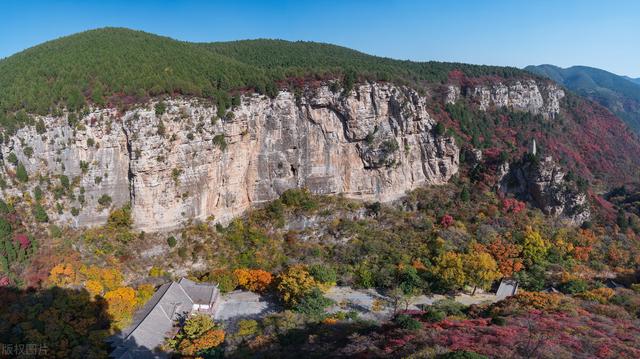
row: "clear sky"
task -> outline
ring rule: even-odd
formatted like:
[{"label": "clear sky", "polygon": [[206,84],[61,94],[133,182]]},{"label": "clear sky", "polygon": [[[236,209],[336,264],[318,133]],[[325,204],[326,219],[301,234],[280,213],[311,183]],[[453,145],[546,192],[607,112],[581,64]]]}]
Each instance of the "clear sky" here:
[{"label": "clear sky", "polygon": [[84,1],[56,0],[45,1],[27,0],[0,0],[0,57],[5,57],[44,41],[85,30],[108,26],[129,27],[188,41],[218,41],[253,38],[277,38],[291,40],[310,40],[338,44],[372,54],[402,59],[452,61],[483,64],[522,66],[549,63],[561,66],[582,65],[597,67],[622,75],[640,77],[640,0],[470,0],[466,1],[360,0],[273,1],[119,0]]}]

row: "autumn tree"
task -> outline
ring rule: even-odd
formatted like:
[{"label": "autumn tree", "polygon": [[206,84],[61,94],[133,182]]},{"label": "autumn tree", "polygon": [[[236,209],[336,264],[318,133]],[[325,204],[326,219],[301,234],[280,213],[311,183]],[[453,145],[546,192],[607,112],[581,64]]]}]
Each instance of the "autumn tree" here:
[{"label": "autumn tree", "polygon": [[50,274],[48,279],[51,284],[58,286],[64,286],[70,284],[74,282],[76,273],[72,265],[70,264],[62,263],[55,266],[51,269]]},{"label": "autumn tree", "polygon": [[546,256],[550,246],[548,242],[541,235],[538,231],[534,230],[530,227],[527,227],[524,233],[522,240],[522,253],[524,258],[526,262],[529,266],[543,262],[546,258]]},{"label": "autumn tree", "polygon": [[102,284],[98,281],[94,280],[89,280],[85,283],[85,287],[92,297],[99,295],[102,295],[104,288]]},{"label": "autumn tree", "polygon": [[311,293],[316,286],[317,288],[317,283],[303,265],[296,265],[289,268],[278,276],[278,282],[277,289],[281,295],[284,302],[290,306],[295,306],[305,296]]},{"label": "autumn tree", "polygon": [[487,248],[487,251],[493,256],[497,263],[499,271],[506,277],[510,277],[515,273],[520,271],[523,267],[522,259],[520,257],[520,248],[515,244],[506,242],[501,239],[496,239],[495,241],[491,242]]},{"label": "autumn tree", "polygon": [[464,284],[466,279],[463,264],[462,257],[460,254],[453,252],[445,252],[436,258],[436,262],[432,269],[432,274],[443,290],[460,289]]},{"label": "autumn tree", "polygon": [[262,292],[266,291],[268,287],[271,283],[273,279],[272,274],[266,271],[259,269],[236,269],[234,272],[238,282],[238,285],[242,287],[247,290],[254,292]]},{"label": "autumn tree", "polygon": [[121,287],[114,290],[108,291],[104,296],[108,306],[108,312],[113,319],[115,328],[121,329],[127,326],[132,318],[137,303],[135,289],[128,287]]},{"label": "autumn tree", "polygon": [[188,356],[199,356],[207,351],[217,347],[224,342],[225,334],[223,330],[218,328],[210,316],[203,314],[196,314],[186,320],[174,338],[168,340],[167,345],[171,348],[180,352],[180,354]]},{"label": "autumn tree", "polygon": [[474,295],[478,287],[486,289],[492,284],[492,282],[499,278],[501,274],[498,270],[498,267],[496,262],[490,254],[483,252],[473,252],[464,256],[464,268],[466,276],[466,280],[469,285],[473,286],[473,290],[472,295]]}]

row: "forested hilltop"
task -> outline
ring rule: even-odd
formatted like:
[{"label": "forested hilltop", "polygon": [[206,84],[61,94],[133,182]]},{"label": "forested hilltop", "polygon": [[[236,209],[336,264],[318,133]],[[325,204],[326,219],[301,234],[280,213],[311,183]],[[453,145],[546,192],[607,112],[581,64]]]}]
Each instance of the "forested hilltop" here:
[{"label": "forested hilltop", "polygon": [[[257,40],[217,43],[188,43],[132,30],[108,28],[81,33],[42,44],[0,61],[0,348],[16,350],[28,342],[48,358],[129,358],[165,356],[181,358],[470,358],[640,358],[640,184],[640,140],[621,120],[605,108],[549,80],[514,68],[431,62],[418,63],[371,56],[342,47],[318,43]],[[183,281],[201,297],[198,303],[188,294],[173,296]]]},{"label": "forested hilltop", "polygon": [[357,79],[386,80],[410,84],[445,81],[450,70],[457,69],[471,77],[494,75],[503,77],[532,75],[515,68],[432,62],[401,61],[373,56],[338,46],[311,42],[291,42],[276,40],[255,40],[224,43],[189,43],[147,33],[121,28],[104,28],[76,34],[41,44],[0,61],[0,122],[5,129],[15,129],[30,120],[22,110],[28,113],[47,114],[62,108],[78,110],[88,103],[99,105],[139,101],[149,96],[164,94],[184,94],[226,100],[231,90],[248,89],[272,95],[277,91],[279,82],[292,77],[320,77]]}]

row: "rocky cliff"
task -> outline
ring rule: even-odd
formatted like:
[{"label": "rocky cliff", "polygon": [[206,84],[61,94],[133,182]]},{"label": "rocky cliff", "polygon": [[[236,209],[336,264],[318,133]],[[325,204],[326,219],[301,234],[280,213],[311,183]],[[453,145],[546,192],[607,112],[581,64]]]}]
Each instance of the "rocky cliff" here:
[{"label": "rocky cliff", "polygon": [[546,118],[552,118],[560,112],[560,101],[565,95],[564,91],[557,85],[551,82],[541,83],[534,80],[519,80],[508,83],[478,84],[456,85],[448,85],[445,97],[445,103],[455,103],[460,97],[465,97],[478,105],[479,109],[484,111],[494,108],[499,108],[506,107],[514,110],[530,112],[536,114],[541,114]]},{"label": "rocky cliff", "polygon": [[573,224],[581,224],[590,218],[590,212],[586,194],[578,189],[577,185],[549,155],[539,160],[536,156],[526,155],[522,160],[510,165],[506,164],[501,168],[501,179],[499,183],[499,190],[505,193],[510,193],[523,200],[530,202],[545,213],[562,218]]},{"label": "rocky cliff", "polygon": [[[147,232],[175,228],[192,219],[225,221],[240,214],[250,206],[275,199],[286,189],[305,187],[318,194],[340,194],[366,200],[389,201],[420,185],[446,183],[458,170],[459,150],[451,137],[437,135],[433,129],[435,124],[427,111],[425,99],[413,90],[386,84],[359,85],[346,96],[331,91],[328,86],[310,89],[300,96],[281,91],[275,99],[257,95],[243,97],[240,104],[222,118],[217,118],[215,106],[198,99],[166,99],[166,111],[158,115],[154,108],[155,102],[121,113],[114,109],[92,109],[77,120],[68,114],[35,118],[42,125],[25,127],[3,143],[1,149],[5,171],[15,184],[3,190],[3,198],[36,192],[36,186],[42,190],[50,219],[59,224],[86,226],[104,223],[111,209],[130,204],[136,227]],[[14,179],[18,163],[23,163],[30,178],[26,185]]]}]

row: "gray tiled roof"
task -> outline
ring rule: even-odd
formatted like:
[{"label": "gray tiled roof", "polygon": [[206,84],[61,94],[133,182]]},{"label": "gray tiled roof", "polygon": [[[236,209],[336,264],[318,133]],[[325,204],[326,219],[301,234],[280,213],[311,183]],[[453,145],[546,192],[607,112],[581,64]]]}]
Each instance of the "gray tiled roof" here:
[{"label": "gray tiled roof", "polygon": [[197,304],[210,303],[218,290],[216,286],[208,284],[199,284],[183,278],[178,283],[174,282],[162,285],[145,305],[134,317],[133,324],[118,335],[110,340],[117,348],[109,355],[113,358],[165,358],[167,354],[153,351],[164,343],[166,338],[175,334],[174,323],[182,317],[186,317],[191,312],[194,302]]},{"label": "gray tiled roof", "polygon": [[217,291],[217,287],[207,284],[197,283],[186,278],[182,278],[179,283],[194,303],[199,304],[209,304],[213,299]]}]

